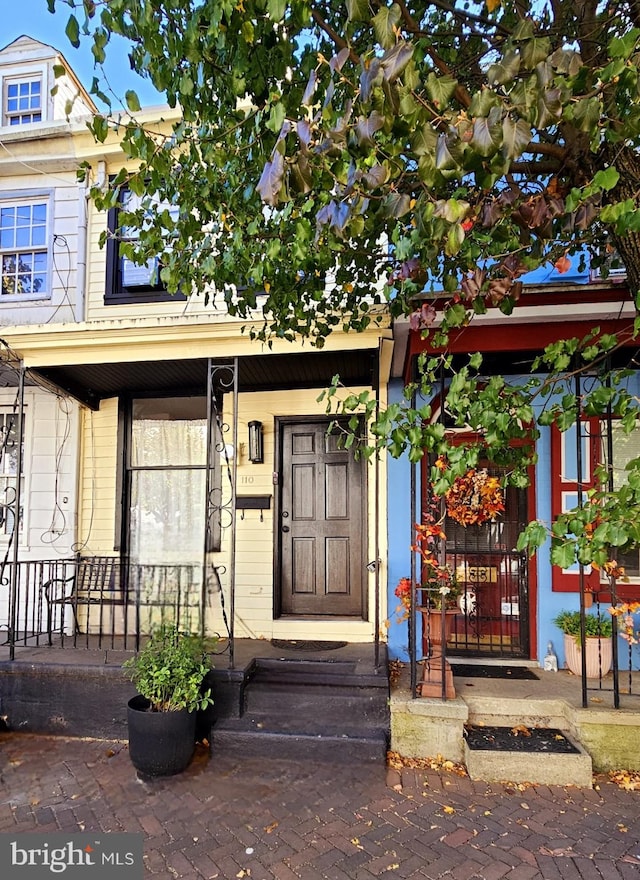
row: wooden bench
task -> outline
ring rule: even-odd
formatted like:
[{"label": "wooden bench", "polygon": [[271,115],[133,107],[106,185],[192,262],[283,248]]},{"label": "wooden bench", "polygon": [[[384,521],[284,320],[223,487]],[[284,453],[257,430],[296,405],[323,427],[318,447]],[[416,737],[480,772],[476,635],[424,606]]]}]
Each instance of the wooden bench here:
[{"label": "wooden bench", "polygon": [[60,576],[52,578],[43,584],[43,592],[47,608],[47,624],[48,644],[52,645],[52,635],[55,607],[60,608],[62,613],[61,626],[64,626],[64,608],[70,608],[73,616],[75,633],[81,633],[78,617],[78,607],[124,605],[124,599],[121,581],[121,565],[119,557],[95,556],[91,557],[79,557],[75,560],[61,563]]}]

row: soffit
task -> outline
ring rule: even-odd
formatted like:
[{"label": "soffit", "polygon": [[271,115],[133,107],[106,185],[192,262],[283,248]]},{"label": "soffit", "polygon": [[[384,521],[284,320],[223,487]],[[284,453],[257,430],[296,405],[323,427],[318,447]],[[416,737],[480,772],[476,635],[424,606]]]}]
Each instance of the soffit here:
[{"label": "soffit", "polygon": [[[127,394],[205,393],[207,385],[207,358],[126,362],[40,367],[29,371],[34,377],[39,376],[93,408],[98,406],[100,400]],[[238,383],[240,393],[303,388],[323,388],[329,385],[333,376],[339,373],[342,383],[348,386],[373,386],[377,372],[377,349],[361,349],[353,351],[326,351],[301,353],[252,355],[238,358]]]}]

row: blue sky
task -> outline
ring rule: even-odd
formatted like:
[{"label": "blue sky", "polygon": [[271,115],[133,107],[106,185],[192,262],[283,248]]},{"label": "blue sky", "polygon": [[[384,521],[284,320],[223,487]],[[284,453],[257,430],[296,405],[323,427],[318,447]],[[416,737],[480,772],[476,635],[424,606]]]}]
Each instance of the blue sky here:
[{"label": "blue sky", "polygon": [[[21,35],[25,34],[53,46],[63,54],[83,84],[89,88],[95,74],[89,41],[82,42],[78,50],[69,43],[64,31],[70,12],[67,6],[58,0],[54,16],[48,12],[47,0],[0,0],[0,5],[4,6],[0,30],[0,49]],[[135,89],[143,106],[162,103],[163,99],[153,88],[150,83],[131,71],[127,56],[126,45],[122,39],[107,48],[107,61],[105,67],[109,81],[115,93],[122,96],[127,89]]]}]

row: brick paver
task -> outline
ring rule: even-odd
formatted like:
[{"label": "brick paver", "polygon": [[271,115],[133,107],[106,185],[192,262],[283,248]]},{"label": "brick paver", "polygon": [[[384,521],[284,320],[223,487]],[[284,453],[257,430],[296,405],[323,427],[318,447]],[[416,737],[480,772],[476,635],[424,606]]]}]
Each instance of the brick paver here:
[{"label": "brick paver", "polygon": [[640,880],[640,792],[623,791],[603,777],[594,791],[555,787],[479,783],[459,775],[431,770],[404,770],[401,792],[386,786],[384,767],[229,758],[200,752],[184,775],[148,783],[137,779],[124,744],[4,733],[0,735],[0,831],[137,831],[145,836],[145,875],[156,880],[236,880],[371,880],[376,877],[469,880]]}]

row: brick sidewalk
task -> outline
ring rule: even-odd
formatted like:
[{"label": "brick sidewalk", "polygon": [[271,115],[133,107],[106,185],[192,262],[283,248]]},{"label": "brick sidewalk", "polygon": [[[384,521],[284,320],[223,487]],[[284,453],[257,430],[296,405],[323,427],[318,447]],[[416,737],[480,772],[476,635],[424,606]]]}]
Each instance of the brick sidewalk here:
[{"label": "brick sidewalk", "polygon": [[291,763],[253,758],[242,761],[199,754],[184,775],[150,783],[138,781],[123,744],[2,733],[0,737],[0,831],[128,831],[144,833],[146,876],[166,880],[182,878],[269,880],[370,880],[378,877],[471,880],[632,880],[640,879],[640,792],[625,792],[602,778],[596,791],[539,786],[522,788],[512,785],[473,782],[466,777],[432,771],[404,771],[402,792],[386,786],[382,767]]}]

